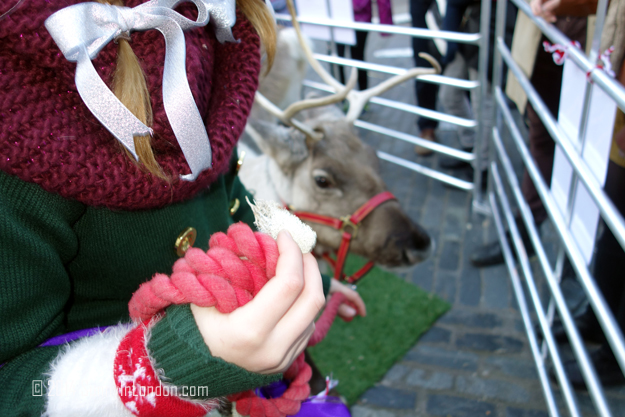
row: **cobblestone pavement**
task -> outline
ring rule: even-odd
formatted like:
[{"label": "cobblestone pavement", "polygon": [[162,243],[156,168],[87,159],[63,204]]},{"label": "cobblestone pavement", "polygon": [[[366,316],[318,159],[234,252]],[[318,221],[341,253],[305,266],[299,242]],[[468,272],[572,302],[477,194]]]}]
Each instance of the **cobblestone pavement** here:
[{"label": "cobblestone pavement", "polygon": [[[382,174],[390,189],[398,198],[411,217],[425,227],[436,241],[436,250],[432,257],[403,276],[406,280],[440,296],[452,304],[452,309],[435,324],[398,363],[394,365],[377,385],[367,391],[352,408],[353,417],[435,416],[470,417],[542,417],[548,415],[541,389],[507,271],[503,265],[481,269],[474,268],[469,261],[469,254],[477,247],[493,239],[495,235],[492,223],[488,218],[471,214],[471,194],[447,187],[441,183],[401,167],[381,161]],[[438,167],[438,156],[417,157],[412,144],[361,131],[364,140],[378,149],[434,168]],[[369,112],[362,116],[364,120],[414,135],[418,133],[415,123],[415,116],[371,104]],[[411,66],[413,58],[373,59],[373,51],[377,49],[410,47],[409,38],[396,36],[384,38],[376,34],[369,34],[367,56],[370,61],[400,67]],[[414,104],[414,88],[408,83],[387,92],[384,97]],[[625,415],[625,388],[608,391],[615,415]],[[441,142],[458,147],[457,136],[452,126],[439,126],[438,137]],[[579,393],[580,406],[585,415],[592,415],[591,401],[585,393]],[[385,77],[370,72],[370,83],[374,84]]]}]

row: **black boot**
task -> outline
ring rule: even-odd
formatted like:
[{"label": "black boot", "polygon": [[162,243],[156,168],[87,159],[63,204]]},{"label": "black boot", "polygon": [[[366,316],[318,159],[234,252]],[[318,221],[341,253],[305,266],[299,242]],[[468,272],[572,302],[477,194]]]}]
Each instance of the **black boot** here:
[{"label": "black boot", "polygon": [[[501,264],[504,262],[504,256],[499,241],[491,242],[479,248],[470,255],[470,260],[473,265],[477,267],[483,267]],[[531,240],[522,220],[517,217],[516,223],[528,256],[533,256],[535,253]],[[511,247],[513,255],[516,260],[516,253],[512,247],[512,243],[510,233],[506,231],[506,236],[508,243]]]},{"label": "black boot", "polygon": [[[601,384],[605,387],[621,385],[625,384],[625,378],[614,355],[606,343],[597,350],[590,354],[590,358],[598,375]],[[573,387],[577,389],[586,389],[586,385],[581,370],[575,359],[564,362],[564,369]],[[552,370],[551,377],[555,380],[555,376]]]},{"label": "black boot", "polygon": [[[592,310],[589,306],[584,313],[574,319],[575,324],[583,340],[587,342],[601,343],[605,342],[605,336],[599,323],[596,318]],[[559,343],[569,343],[569,339],[561,320],[558,317],[554,322],[552,326],[552,333],[555,340]]]}]

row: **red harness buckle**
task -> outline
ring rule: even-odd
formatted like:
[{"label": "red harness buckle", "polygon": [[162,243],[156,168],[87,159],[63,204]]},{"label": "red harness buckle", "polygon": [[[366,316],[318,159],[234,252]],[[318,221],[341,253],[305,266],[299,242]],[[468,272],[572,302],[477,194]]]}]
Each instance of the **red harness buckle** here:
[{"label": "red harness buckle", "polygon": [[323,254],[322,258],[327,261],[334,269],[334,278],[341,281],[346,281],[352,284],[362,278],[375,264],[370,261],[350,277],[346,277],[343,271],[344,265],[352,238],[356,238],[357,233],[361,222],[367,216],[376,208],[383,203],[389,200],[396,200],[396,198],[390,191],[385,191],[374,196],[365,203],[352,214],[338,218],[331,217],[308,212],[295,211],[289,206],[286,207],[293,212],[296,216],[303,220],[331,227],[338,230],[342,233],[342,239],[337,254],[336,260],[334,260],[327,254]]}]

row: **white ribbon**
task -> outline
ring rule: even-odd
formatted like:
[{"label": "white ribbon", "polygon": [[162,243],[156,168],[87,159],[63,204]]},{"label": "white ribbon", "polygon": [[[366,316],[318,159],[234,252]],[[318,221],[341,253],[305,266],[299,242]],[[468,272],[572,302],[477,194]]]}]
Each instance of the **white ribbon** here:
[{"label": "white ribbon", "polygon": [[[191,170],[191,174],[181,175],[182,180],[194,181],[202,171],[211,167],[212,161],[210,142],[201,116],[194,101],[188,82],[185,68],[186,52],[183,30],[205,26],[211,17],[217,39],[222,43],[226,41],[235,42],[231,30],[235,22],[235,0],[151,0],[134,8],[120,7],[96,3],[83,3],[67,7],[51,15],[45,22],[46,27],[64,55],[70,62],[77,62],[75,81],[79,94],[94,116],[138,159],[134,145],[134,136],[152,135],[152,130],[135,117],[115,96],[98,75],[91,61],[112,40],[125,33],[155,29],[159,30],[165,38],[166,51],[163,75],[163,103],[169,122]],[[190,1],[197,6],[198,16],[196,21],[189,20],[172,9],[184,1]]]}]

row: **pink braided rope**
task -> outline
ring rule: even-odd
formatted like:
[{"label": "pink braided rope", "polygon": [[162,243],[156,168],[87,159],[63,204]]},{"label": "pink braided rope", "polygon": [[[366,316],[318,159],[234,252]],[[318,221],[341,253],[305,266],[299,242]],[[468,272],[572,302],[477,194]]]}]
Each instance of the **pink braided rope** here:
[{"label": "pink braided rope", "polygon": [[[195,248],[190,248],[183,257],[175,263],[170,277],[163,274],[157,274],[149,281],[140,285],[139,289],[134,293],[129,303],[130,317],[136,321],[144,321],[154,316],[170,305],[192,303],[202,307],[216,307],[221,313],[229,313],[250,301],[260,290],[270,278],[274,277],[279,254],[276,241],[269,236],[258,232],[253,232],[249,226],[243,223],[238,223],[230,226],[226,234],[219,232],[210,237],[208,252]],[[306,364],[302,352],[283,376],[290,381],[289,387],[280,398],[268,399],[260,398],[251,390],[230,396],[229,400],[237,402],[237,410],[240,414],[255,417],[282,417],[295,414],[299,411],[301,402],[309,396],[310,390],[308,383],[312,374],[310,366]],[[309,342],[309,346],[316,344],[325,337],[338,311],[339,306],[346,300],[343,294],[335,293],[316,324],[315,331]]]},{"label": "pink braided rope", "polygon": [[215,306],[221,313],[228,313],[250,301],[275,273],[278,254],[277,244],[270,236],[257,232],[253,232],[246,224],[238,223],[230,226],[226,234],[220,232],[213,235],[209,242],[210,249],[206,252],[196,248],[190,248],[184,258],[179,259],[174,265],[172,275],[157,274],[149,281],[141,285],[129,302],[130,317],[134,320],[145,321],[172,304],[192,303],[204,307]]}]

